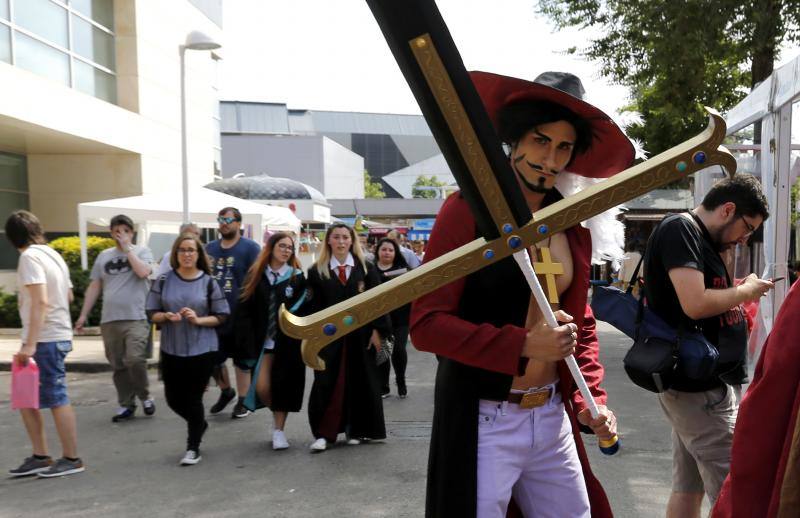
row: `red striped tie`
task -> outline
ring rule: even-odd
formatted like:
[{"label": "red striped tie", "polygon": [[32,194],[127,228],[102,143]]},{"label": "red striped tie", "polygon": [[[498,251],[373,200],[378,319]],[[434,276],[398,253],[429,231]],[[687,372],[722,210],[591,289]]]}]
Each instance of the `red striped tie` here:
[{"label": "red striped tie", "polygon": [[346,270],[347,266],[345,265],[338,265],[338,277],[342,285],[344,285],[347,283],[347,279]]}]

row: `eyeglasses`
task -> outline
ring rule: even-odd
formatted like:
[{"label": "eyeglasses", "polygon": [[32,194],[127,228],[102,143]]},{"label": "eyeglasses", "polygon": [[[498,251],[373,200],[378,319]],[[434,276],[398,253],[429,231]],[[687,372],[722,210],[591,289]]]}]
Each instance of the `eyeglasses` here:
[{"label": "eyeglasses", "polygon": [[293,247],[292,245],[284,244],[279,244],[275,247],[279,249],[288,251],[293,249]]},{"label": "eyeglasses", "polygon": [[744,217],[744,216],[740,214],[739,216],[744,223],[746,227],[748,230],[748,235],[749,235],[755,232],[756,228],[749,223]]},{"label": "eyeglasses", "polygon": [[197,249],[191,248],[178,248],[177,252],[179,253],[177,254],[188,255],[192,255],[196,253],[197,253]]},{"label": "eyeglasses", "polygon": [[231,224],[231,223],[239,221],[238,218],[234,217],[227,217],[219,216],[217,219],[218,223],[223,224]]}]

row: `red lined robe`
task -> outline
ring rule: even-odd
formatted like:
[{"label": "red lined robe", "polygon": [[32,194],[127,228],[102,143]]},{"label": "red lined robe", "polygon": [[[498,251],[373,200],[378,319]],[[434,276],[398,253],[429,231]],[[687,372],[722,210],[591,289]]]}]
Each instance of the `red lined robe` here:
[{"label": "red lined robe", "polygon": [[733,439],[731,468],[712,513],[713,518],[777,518],[800,517],[800,282],[795,282],[781,308],[759,358],[753,380],[740,405]]},{"label": "red lined robe", "polygon": [[[436,353],[439,359],[436,382],[434,419],[429,457],[426,515],[430,517],[472,517],[476,515],[478,399],[505,400],[514,377],[524,373],[528,361],[521,356],[527,331],[524,327],[531,296],[529,287],[513,258],[509,257],[470,275],[446,285],[414,302],[411,317],[411,335],[413,344],[420,350]],[[600,386],[604,371],[598,360],[598,346],[594,318],[586,302],[589,285],[591,238],[588,230],[577,226],[566,231],[574,266],[573,282],[561,297],[561,308],[573,317],[578,329],[578,343],[575,355],[584,377],[598,404],[606,404],[606,393]],[[427,262],[477,238],[474,219],[463,196],[456,192],[447,199],[438,215],[425,256]],[[591,471],[575,415],[587,406],[576,388],[565,362],[557,364],[565,408],[571,422],[578,454],[582,465],[593,516],[597,518],[612,517],[611,509],[602,487]],[[554,191],[545,198],[545,205],[561,197]]]}]

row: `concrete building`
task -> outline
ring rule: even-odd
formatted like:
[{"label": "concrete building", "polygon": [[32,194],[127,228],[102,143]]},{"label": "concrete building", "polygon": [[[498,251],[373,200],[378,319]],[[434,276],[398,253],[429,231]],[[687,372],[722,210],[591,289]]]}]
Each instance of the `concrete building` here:
[{"label": "concrete building", "polygon": [[[181,141],[179,48],[191,30],[200,30],[220,42],[222,29],[222,0],[0,0],[0,156],[0,215],[22,207],[38,214],[49,234],[77,233],[77,204],[81,202],[173,190],[177,197],[181,187]],[[218,52],[187,51],[186,72],[189,182],[195,188],[211,182],[220,159],[218,96],[216,86]],[[16,266],[16,253],[0,235],[0,271],[7,272]],[[8,284],[8,274],[0,277],[0,284]]]},{"label": "concrete building", "polygon": [[448,184],[455,182],[423,117],[419,115],[385,114],[289,109],[285,104],[232,101],[221,101],[222,140],[222,175],[227,178],[240,173],[250,176],[264,174],[295,179],[320,190],[328,200],[363,198],[363,171],[367,170],[374,181],[379,181],[388,198],[411,198],[411,186],[419,175],[434,176]]}]

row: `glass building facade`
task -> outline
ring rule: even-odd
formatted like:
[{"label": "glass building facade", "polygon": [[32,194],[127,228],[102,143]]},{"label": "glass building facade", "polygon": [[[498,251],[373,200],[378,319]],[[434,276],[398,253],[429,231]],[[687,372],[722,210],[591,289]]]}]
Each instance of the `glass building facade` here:
[{"label": "glass building facade", "polygon": [[0,60],[56,81],[103,100],[113,103],[117,100],[113,0],[0,0]]},{"label": "glass building facade", "polygon": [[[22,156],[0,153],[0,213],[5,217],[15,210],[29,209],[29,193],[26,157]],[[0,270],[17,268],[18,253],[6,238],[4,229],[5,219],[0,226]]]}]

